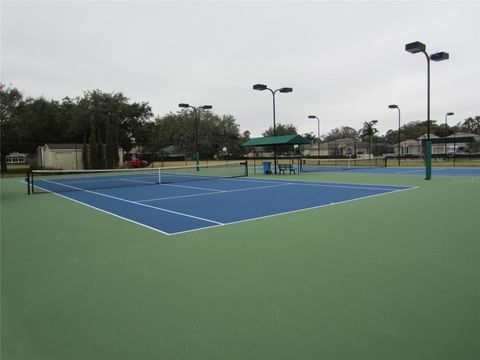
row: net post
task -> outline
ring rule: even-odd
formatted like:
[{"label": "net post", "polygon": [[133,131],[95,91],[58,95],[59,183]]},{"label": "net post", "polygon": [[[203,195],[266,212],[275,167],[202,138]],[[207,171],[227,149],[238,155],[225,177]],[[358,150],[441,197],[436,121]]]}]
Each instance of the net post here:
[{"label": "net post", "polygon": [[26,177],[27,185],[27,194],[30,195],[31,193],[30,182],[31,184],[31,171],[28,171],[27,174],[27,179]]},{"label": "net post", "polygon": [[249,177],[247,176],[249,175],[248,173],[248,161],[246,158],[244,163],[245,165],[245,176]]},{"label": "net post", "polygon": [[159,184],[163,183],[161,181],[161,171],[159,167],[158,172],[158,184]]}]

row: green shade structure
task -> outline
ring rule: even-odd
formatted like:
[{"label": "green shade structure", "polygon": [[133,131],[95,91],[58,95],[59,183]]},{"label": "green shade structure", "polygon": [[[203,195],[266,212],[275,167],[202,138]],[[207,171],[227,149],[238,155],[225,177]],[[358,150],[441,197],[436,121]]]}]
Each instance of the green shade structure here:
[{"label": "green shade structure", "polygon": [[291,135],[273,136],[269,137],[255,138],[249,140],[240,146],[247,147],[262,146],[285,145],[295,145],[310,144],[310,141],[300,135]]}]

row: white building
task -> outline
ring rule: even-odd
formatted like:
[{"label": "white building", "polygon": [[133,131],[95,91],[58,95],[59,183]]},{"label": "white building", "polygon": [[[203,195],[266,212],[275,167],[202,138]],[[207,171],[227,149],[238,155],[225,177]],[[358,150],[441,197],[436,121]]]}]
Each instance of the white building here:
[{"label": "white building", "polygon": [[[69,170],[79,170],[83,169],[82,152],[83,148],[83,144],[46,144],[37,148],[37,152],[38,164],[46,168]],[[120,161],[123,162],[123,149],[119,147],[118,152]]]},{"label": "white building", "polygon": [[[423,154],[421,141],[416,140],[407,140],[400,142],[400,155],[404,155],[419,156]],[[395,144],[393,149],[395,155],[398,155],[399,149],[399,143]]]},{"label": "white building", "polygon": [[26,162],[27,154],[17,153],[19,152],[15,152],[8,154],[6,157],[6,163],[9,164],[25,164]]}]

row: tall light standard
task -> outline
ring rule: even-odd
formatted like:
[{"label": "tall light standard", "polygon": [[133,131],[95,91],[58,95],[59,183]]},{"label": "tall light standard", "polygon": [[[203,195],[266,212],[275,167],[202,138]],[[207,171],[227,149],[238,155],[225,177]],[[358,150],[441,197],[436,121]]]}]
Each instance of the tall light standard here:
[{"label": "tall light standard", "polygon": [[433,54],[429,56],[426,51],[426,45],[418,41],[411,43],[405,45],[405,50],[413,54],[421,52],[424,54],[427,60],[427,138],[425,144],[425,157],[426,175],[425,180],[431,180],[431,151],[430,128],[431,123],[430,116],[430,59],[437,62],[449,59],[449,54],[444,52],[440,52]]},{"label": "tall light standard", "polygon": [[[455,114],[452,112],[447,112],[445,116],[445,134],[447,134],[447,126],[448,126],[447,122],[447,118],[448,116],[452,116]],[[445,135],[445,142],[444,146],[445,154],[445,160],[447,157],[447,141],[446,139],[447,135]]]},{"label": "tall light standard", "polygon": [[186,103],[181,103],[180,102],[179,107],[184,108],[192,108],[194,112],[195,126],[195,160],[197,168],[196,168],[198,172],[199,170],[199,162],[198,141],[198,120],[199,122],[198,115],[198,109],[202,109],[206,110],[208,109],[212,109],[212,106],[210,105],[197,106],[197,107],[192,106]]},{"label": "tall light standard", "polygon": [[[289,87],[284,87],[274,90],[271,89],[266,86],[268,85],[260,84],[255,84],[252,89],[261,91],[268,90],[272,93],[273,99],[273,136],[277,135],[276,134],[276,129],[275,108],[275,94],[278,92],[285,93],[289,93],[293,91],[293,88]],[[274,173],[277,174],[277,162],[276,145],[274,145]]]},{"label": "tall light standard", "polygon": [[317,119],[317,144],[318,142],[317,152],[318,162],[320,158],[320,122],[318,117],[314,115],[309,115],[308,118],[313,119]]},{"label": "tall light standard", "polygon": [[400,120],[401,114],[400,109],[398,105],[393,104],[388,106],[390,109],[394,109],[394,108],[398,109],[398,166],[400,166],[400,160],[401,144],[400,146],[401,138],[400,133],[401,129],[400,124]]}]

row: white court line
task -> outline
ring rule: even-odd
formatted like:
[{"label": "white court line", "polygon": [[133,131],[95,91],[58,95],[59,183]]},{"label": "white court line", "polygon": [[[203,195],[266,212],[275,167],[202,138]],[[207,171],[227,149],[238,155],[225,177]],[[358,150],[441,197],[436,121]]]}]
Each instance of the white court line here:
[{"label": "white court line", "polygon": [[135,182],[147,184],[152,185],[158,184],[158,183],[150,181],[146,181],[130,179],[123,178],[119,178],[118,180],[130,182]]},{"label": "white court line", "polygon": [[[198,217],[169,210],[140,203],[92,191],[86,190],[63,184],[47,180],[42,180],[44,181],[71,188],[76,190],[88,192],[97,195],[103,196],[130,203],[155,209],[201,220],[215,224],[215,225],[200,227],[193,229],[170,233],[158,229],[121,216],[88,204],[54,192],[54,194],[86,206],[136,224],[150,229],[166,235],[174,235],[187,233],[227,225],[240,223],[268,218],[287,214],[311,210],[355,201],[373,197],[381,196],[393,193],[417,189],[417,186],[394,190],[386,188],[377,188],[380,190],[384,190],[384,193],[370,195],[338,202],[299,209],[252,218],[236,221],[226,223],[222,223],[211,220]],[[256,188],[263,188],[292,185],[310,185],[303,183],[296,184],[294,183],[282,183],[278,184],[280,180],[276,181],[258,181],[250,179],[246,181],[268,183],[276,183],[276,185],[261,187]],[[254,189],[250,188],[248,189],[243,189],[231,190],[234,191],[244,191]],[[196,194],[196,196],[207,195],[211,195],[216,193],[210,193],[206,194]],[[43,189],[41,186],[36,185],[36,187]],[[241,182],[246,180],[237,179]],[[53,192],[46,189],[44,191]],[[366,184],[357,184],[361,186]],[[359,187],[350,187],[356,189]],[[223,179],[226,180],[233,180],[231,179]]]},{"label": "white court line", "polygon": [[350,189],[369,190],[381,190],[394,191],[398,190],[398,185],[393,188],[389,188],[386,184],[385,187],[381,187],[381,188],[373,186],[365,185],[363,186],[365,187],[357,186],[340,185],[322,184],[315,184],[311,183],[305,184],[300,183],[298,184],[293,184],[295,185],[299,185],[315,187],[321,187],[342,188]]},{"label": "white court line", "polygon": [[[183,195],[167,197],[151,199],[141,200],[137,200],[135,201],[141,203],[146,202],[164,200],[184,198],[191,197],[203,196],[220,194],[237,192],[268,188],[279,187],[281,186],[292,185],[291,183],[282,183],[280,184],[272,185],[255,187],[242,189],[226,190],[217,190],[216,192],[206,193]],[[192,187],[190,188],[194,189],[196,188]],[[202,188],[197,188],[200,189]]]},{"label": "white court line", "polygon": [[[394,190],[399,187],[412,187],[405,185],[396,185],[374,184],[348,183],[335,182],[333,183],[338,185],[331,185],[334,186],[351,186],[353,190],[359,187],[357,186],[372,186],[372,190],[376,186],[382,186],[381,190],[388,189],[387,186],[392,186]],[[218,180],[229,181],[257,182],[268,183],[272,184],[284,181],[280,179],[264,180],[260,180],[248,178],[225,178]],[[332,184],[332,182],[320,182],[314,181],[296,180],[292,179],[292,184],[307,185],[320,185],[327,186]]]},{"label": "white court line", "polygon": [[149,205],[136,202],[101,193],[89,190],[86,190],[72,186],[54,182],[55,181],[46,180],[44,179],[43,181],[52,183],[58,185],[68,187],[77,190],[86,192],[105,197],[129,203],[162,211],[175,214],[204,221],[212,223],[219,225],[223,225],[223,223],[212,220],[199,217],[179,212]]},{"label": "white court line", "polygon": [[171,235],[175,233],[169,233],[150,226],[122,216],[116,214],[96,207],[80,201],[58,193],[49,190],[38,185],[35,185],[35,187],[43,190],[52,194],[74,202],[88,207],[93,209],[113,216],[130,222],[147,228],[165,235]]},{"label": "white court line", "polygon": [[[61,181],[64,180],[68,181],[69,183],[78,184],[88,183],[105,182],[111,182],[112,178],[101,178],[89,177],[87,178],[82,180],[79,178],[58,178],[57,180]],[[141,180],[136,180],[125,178],[115,178],[115,179],[112,180],[133,181],[142,182]],[[155,176],[153,175],[146,174],[143,176],[138,176],[138,173],[136,177],[137,178],[151,178]],[[151,181],[147,183],[153,184],[153,182]],[[41,178],[38,180],[46,180]],[[132,177],[133,174],[128,175]]]},{"label": "white court line", "polygon": [[186,188],[205,190],[212,190],[216,192],[208,193],[195,194],[164,197],[151,199],[139,200],[135,201],[141,203],[148,202],[166,200],[185,198],[201,196],[215,195],[217,194],[230,193],[244,191],[277,187],[285,186],[289,185],[296,186],[326,187],[335,188],[339,188],[365,190],[397,191],[399,187],[391,188],[386,187],[378,188],[373,186],[369,187],[354,186],[342,185],[316,184],[309,183],[278,183],[278,181],[275,185],[271,185],[248,188],[243,189],[225,190],[210,189],[191,187]]},{"label": "white court line", "polygon": [[[278,213],[247,219],[225,223],[224,222],[223,226],[237,224],[257,220],[269,218],[288,214],[301,212],[330,206],[342,204],[359,200],[391,194],[397,192],[407,191],[419,188],[417,187],[411,187],[409,188],[401,189],[393,191],[390,191],[378,194],[370,195],[352,199],[342,201],[333,203],[326,204],[305,208],[299,209]],[[177,232],[172,233],[169,235],[174,235],[183,234],[200,230],[204,230],[205,228],[200,229],[194,229]],[[220,225],[215,226],[211,226],[205,229],[209,229],[219,227]]]},{"label": "white court line", "polygon": [[418,173],[422,173],[423,175],[424,169],[411,169],[409,170],[404,170],[394,171],[393,174],[401,174]]},{"label": "white court line", "polygon": [[184,188],[193,189],[203,190],[219,192],[224,192],[224,190],[222,190],[210,188],[197,187],[182,185],[174,184],[162,183],[162,185],[167,186]]},{"label": "white court line", "polygon": [[220,178],[215,180],[226,181],[230,181],[249,182],[269,183],[277,183],[283,181],[278,179],[266,180],[255,179],[243,177],[238,177],[240,178]]}]

